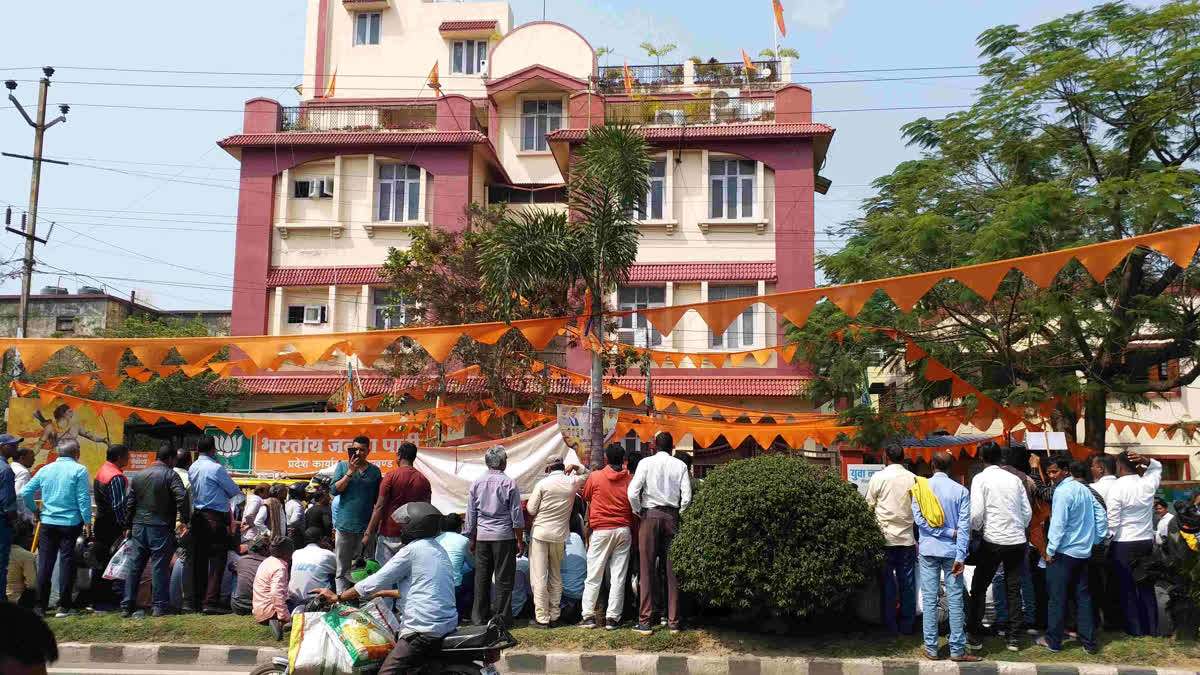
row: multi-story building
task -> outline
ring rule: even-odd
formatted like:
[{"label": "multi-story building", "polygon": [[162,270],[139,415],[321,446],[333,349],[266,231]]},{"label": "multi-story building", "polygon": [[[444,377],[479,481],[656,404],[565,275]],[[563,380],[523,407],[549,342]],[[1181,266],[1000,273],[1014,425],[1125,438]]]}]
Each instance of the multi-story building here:
[{"label": "multi-story building", "polygon": [[[243,133],[220,140],[219,145],[241,161],[232,330],[236,334],[297,334],[362,330],[390,325],[378,270],[390,246],[405,247],[412,226],[462,228],[470,202],[562,208],[570,158],[590,126],[618,120],[638,123],[655,150],[638,258],[628,285],[613,295],[614,308],[638,309],[809,288],[814,284],[814,198],[829,186],[818,174],[835,130],[812,119],[812,91],[791,81],[790,60],[754,62],[748,71],[742,61],[629,66],[633,93],[626,92],[623,66],[598,66],[594,46],[576,29],[548,21],[515,26],[507,2],[440,3],[423,0],[309,0],[301,104],[290,108],[262,97],[246,102]],[[664,368],[654,371],[654,392],[752,408],[812,410],[799,396],[806,381],[804,370],[772,356],[763,365],[750,358],[736,368]],[[774,313],[755,304],[722,335],[713,335],[695,313],[686,314],[674,332],[664,338],[634,315],[615,337],[636,344],[677,351],[737,351],[778,345],[780,333]],[[247,391],[287,395],[287,381],[247,378]],[[586,373],[586,353],[567,355],[572,369]],[[429,86],[436,65],[441,90]]]},{"label": "multi-story building", "polygon": [[[39,338],[56,337],[103,336],[108,330],[121,327],[127,318],[134,316],[149,318],[170,318],[203,323],[211,335],[229,335],[230,312],[226,310],[162,310],[138,301],[136,297],[123,298],[110,295],[102,288],[81,286],[76,293],[70,293],[68,289],[56,286],[48,286],[29,298],[28,336]],[[17,335],[19,296],[0,296],[0,335],[9,337]]]}]

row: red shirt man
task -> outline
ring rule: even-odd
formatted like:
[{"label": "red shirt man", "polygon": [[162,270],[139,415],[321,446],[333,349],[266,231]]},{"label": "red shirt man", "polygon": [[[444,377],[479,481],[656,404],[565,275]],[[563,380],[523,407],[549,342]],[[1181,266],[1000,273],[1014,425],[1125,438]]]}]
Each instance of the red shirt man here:
[{"label": "red shirt man", "polygon": [[431,502],[431,486],[427,478],[413,467],[417,454],[417,446],[405,441],[397,450],[397,466],[383,478],[374,510],[363,540],[363,548],[367,550],[369,540],[377,531],[379,535],[376,551],[376,561],[382,565],[397,553],[402,545],[400,540],[401,526],[392,519],[391,515],[402,506],[411,502]]},{"label": "red shirt man", "polygon": [[614,630],[618,625],[623,610],[625,582],[633,539],[632,534],[635,519],[628,496],[628,487],[633,477],[624,469],[624,448],[614,444],[605,449],[607,466],[590,474],[584,486],[582,495],[590,504],[589,524],[592,531],[587,555],[587,574],[582,602],[583,619],[581,626],[589,628],[597,627],[594,610],[606,568],[611,580],[605,621],[607,630]]}]

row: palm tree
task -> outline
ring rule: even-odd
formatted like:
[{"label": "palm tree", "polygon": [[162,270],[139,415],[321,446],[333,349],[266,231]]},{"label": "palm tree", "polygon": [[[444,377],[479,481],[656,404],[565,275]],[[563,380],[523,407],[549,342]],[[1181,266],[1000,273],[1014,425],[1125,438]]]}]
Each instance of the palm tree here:
[{"label": "palm tree", "polygon": [[[599,59],[613,53],[613,49],[605,46],[600,46],[595,51],[595,55],[597,59]],[[604,65],[607,66],[607,59],[605,59]]]},{"label": "palm tree", "polygon": [[768,48],[761,50],[758,56],[773,60],[777,60],[786,57],[795,58],[799,58],[799,53],[794,49],[785,47],[779,49],[778,52],[772,49]]},{"label": "palm tree", "polygon": [[[625,281],[636,258],[640,232],[632,217],[635,207],[644,200],[649,178],[650,150],[644,138],[627,124],[592,127],[576,152],[568,182],[569,220],[566,214],[525,208],[500,222],[485,237],[480,262],[488,295],[505,316],[510,316],[519,305],[520,297],[546,280],[561,280],[585,285],[594,313],[600,314],[604,296]],[[602,393],[603,371],[599,354],[593,354],[591,373],[591,465],[603,464]],[[603,329],[597,319],[590,322],[592,333],[602,341]]]},{"label": "palm tree", "polygon": [[649,42],[644,42],[639,46],[650,56],[656,58],[656,65],[661,65],[661,57],[675,50],[677,45],[669,43],[658,46],[656,46]]}]

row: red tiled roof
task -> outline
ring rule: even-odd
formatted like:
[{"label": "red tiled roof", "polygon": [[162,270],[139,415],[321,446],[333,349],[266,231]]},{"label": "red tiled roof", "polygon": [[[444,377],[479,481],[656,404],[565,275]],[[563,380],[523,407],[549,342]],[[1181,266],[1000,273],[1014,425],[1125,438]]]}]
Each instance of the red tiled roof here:
[{"label": "red tiled roof", "polygon": [[[801,376],[663,376],[655,375],[653,379],[654,392],[666,396],[763,396],[782,397],[799,395],[811,378]],[[326,374],[289,375],[285,373],[237,377],[243,393],[254,395],[329,396],[346,378],[340,371],[330,371]],[[429,379],[415,376],[402,377],[397,381],[380,373],[360,373],[360,379],[364,394],[371,395],[406,389]],[[465,382],[447,381],[447,394],[477,394],[486,392],[485,379],[480,377],[468,377]],[[549,383],[549,393],[553,395],[582,395],[588,392],[587,384],[575,385],[565,378],[552,378]],[[607,378],[606,382],[633,389],[644,388],[645,378],[631,377]]]},{"label": "red tiled roof", "polygon": [[778,279],[776,262],[742,262],[712,263],[701,262],[697,263],[671,263],[635,264],[631,270],[629,282],[673,282],[696,281],[773,281]]},{"label": "red tiled roof", "polygon": [[339,284],[346,285],[380,284],[383,280],[380,275],[382,266],[343,266],[341,267],[304,267],[272,268],[268,271],[266,283],[267,287],[315,286]]},{"label": "red tiled roof", "polygon": [[471,31],[495,29],[498,22],[495,20],[451,20],[442,22],[439,27],[439,32]]},{"label": "red tiled roof", "polygon": [[[818,136],[831,136],[835,129],[823,123],[783,123],[779,124],[747,123],[722,125],[644,127],[639,129],[646,139],[652,141],[698,141],[715,139],[738,138],[758,139],[763,138],[798,138]],[[548,140],[555,141],[582,142],[587,132],[587,129],[559,129],[547,135]]]},{"label": "red tiled roof", "polygon": [[386,132],[289,132],[254,134],[239,134],[227,137],[217,143],[221,148],[267,146],[298,146],[331,145],[341,146],[354,145],[452,145],[485,143],[488,139],[482,132],[472,131]]},{"label": "red tiled roof", "polygon": [[[653,380],[653,393],[668,396],[799,396],[812,378],[800,376],[740,376],[734,375],[712,376],[666,376],[654,375]],[[645,388],[645,378],[634,376],[630,377],[610,378],[607,381],[629,388]],[[734,372],[731,368],[725,372]]]}]

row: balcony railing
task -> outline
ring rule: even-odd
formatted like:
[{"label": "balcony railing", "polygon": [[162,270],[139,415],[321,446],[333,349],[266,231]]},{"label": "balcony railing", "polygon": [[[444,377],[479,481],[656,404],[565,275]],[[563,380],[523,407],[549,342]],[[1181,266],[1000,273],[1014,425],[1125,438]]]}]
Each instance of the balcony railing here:
[{"label": "balcony railing", "polygon": [[[680,64],[668,65],[637,65],[628,67],[635,88],[653,88],[682,85],[684,81],[684,66]],[[605,66],[598,69],[599,80],[598,89],[604,93],[622,91],[624,86],[624,66]]]},{"label": "balcony railing", "polygon": [[780,63],[776,61],[751,61],[755,68],[749,71],[749,78],[743,62],[719,63],[708,63],[694,64],[695,73],[694,80],[696,85],[702,85],[718,87],[760,83],[765,84],[780,82]]},{"label": "balcony railing", "polygon": [[415,105],[373,106],[314,106],[282,107],[279,129],[286,132],[324,132],[387,131],[422,131],[436,128],[437,118],[437,109],[435,104],[419,104]]},{"label": "balcony railing", "polygon": [[634,124],[675,126],[684,125],[735,124],[754,122],[773,122],[775,118],[775,100],[771,98],[725,97],[707,98],[667,99],[644,99],[625,102],[610,102],[606,104],[606,123],[625,122]]}]

